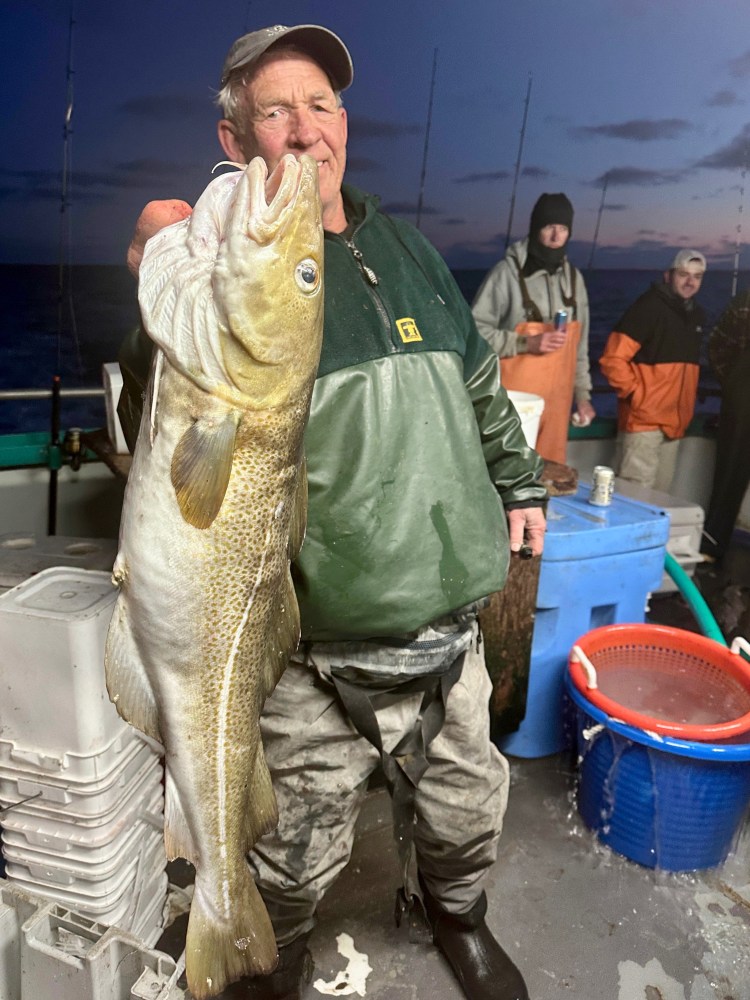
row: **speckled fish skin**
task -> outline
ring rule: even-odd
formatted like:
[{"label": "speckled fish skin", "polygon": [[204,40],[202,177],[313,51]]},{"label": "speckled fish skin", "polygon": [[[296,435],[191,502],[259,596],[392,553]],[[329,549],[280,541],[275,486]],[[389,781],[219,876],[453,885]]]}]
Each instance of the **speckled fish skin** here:
[{"label": "speckled fish skin", "polygon": [[323,316],[323,237],[315,160],[285,156],[270,179],[261,160],[209,184],[190,219],[162,231],[148,243],[141,268],[139,298],[146,328],[158,347],[125,498],[114,578],[120,589],[107,640],[106,664],[108,691],[122,716],[164,746],[166,770],[165,841],[168,857],[185,857],[196,866],[196,879],[186,944],[186,968],[190,992],[199,1000],[213,996],[241,976],[269,973],[277,965],[277,949],[272,927],[246,860],[247,851],[277,822],[277,807],[262,749],[258,718],[299,639],[299,616],[288,564],[302,543],[307,505],[302,440],[320,353]]}]

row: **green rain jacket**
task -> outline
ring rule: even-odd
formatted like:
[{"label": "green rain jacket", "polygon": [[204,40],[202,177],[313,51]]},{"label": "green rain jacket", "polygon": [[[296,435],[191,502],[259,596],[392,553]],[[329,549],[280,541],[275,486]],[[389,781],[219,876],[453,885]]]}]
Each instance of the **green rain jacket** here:
[{"label": "green rain jacket", "polygon": [[[517,414],[500,384],[497,357],[478,333],[469,308],[441,257],[416,229],[379,211],[377,199],[345,184],[343,191],[349,228],[346,234],[325,233],[325,322],[322,353],[305,439],[309,495],[307,533],[293,571],[305,640],[339,641],[404,635],[503,588],[507,572],[509,553],[505,510],[543,504],[547,494],[538,481],[543,461],[526,443]],[[124,389],[119,410],[128,442],[135,440],[151,354],[142,334],[124,343],[120,356]]]}]

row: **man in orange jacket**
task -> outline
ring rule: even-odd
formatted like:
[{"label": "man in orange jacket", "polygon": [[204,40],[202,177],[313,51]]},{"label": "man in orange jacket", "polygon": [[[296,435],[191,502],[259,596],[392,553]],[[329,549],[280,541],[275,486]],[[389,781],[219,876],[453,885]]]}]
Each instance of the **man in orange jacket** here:
[{"label": "man in orange jacket", "polygon": [[707,264],[703,254],[693,249],[678,252],[670,269],[664,273],[664,282],[655,283],[628,308],[609,337],[600,363],[603,373],[618,396],[618,476],[668,493],[673,480],[679,444],[693,416],[699,375],[699,357],[705,314],[694,298],[700,288]]}]

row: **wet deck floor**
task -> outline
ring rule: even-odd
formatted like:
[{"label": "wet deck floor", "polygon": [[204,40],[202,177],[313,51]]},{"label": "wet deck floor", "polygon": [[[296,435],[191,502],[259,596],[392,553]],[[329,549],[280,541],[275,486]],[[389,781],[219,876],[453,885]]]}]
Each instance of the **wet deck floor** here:
[{"label": "wet deck floor", "polygon": [[[499,854],[488,883],[488,923],[524,973],[533,1000],[750,1000],[750,825],[746,822],[726,863],[704,872],[674,874],[642,867],[606,849],[584,825],[574,806],[577,765],[571,752],[534,760],[511,758],[511,795]],[[332,996],[363,996],[377,1000],[460,1000],[463,996],[444,960],[425,937],[410,941],[407,932],[396,927],[393,915],[399,877],[387,793],[378,788],[370,793],[361,816],[352,861],[320,907],[318,924],[310,941],[316,967],[311,982],[302,991],[303,1000]],[[726,633],[731,633],[732,615],[741,626],[749,592],[750,550],[743,550],[722,571],[704,568],[696,580]],[[679,596],[653,599],[653,618],[676,627],[695,628],[694,619]],[[179,954],[185,921],[180,919],[157,947]],[[728,588],[736,588],[736,608],[727,610]],[[364,961],[372,970],[363,977]]]},{"label": "wet deck floor", "polygon": [[[643,868],[604,848],[584,826],[574,807],[575,762],[566,754],[534,760],[511,759],[511,794],[500,853],[488,883],[488,924],[525,974],[532,1000],[748,1000],[750,996],[750,827],[744,827],[735,849],[723,866],[705,872],[672,874]],[[315,965],[312,981],[302,991],[303,1000],[332,996],[361,996],[381,1000],[460,1000],[463,996],[444,960],[425,937],[412,940],[394,924],[394,898],[399,879],[387,794],[379,789],[371,793],[362,812],[352,861],[322,904],[311,944]],[[362,977],[363,959],[372,971]]]}]

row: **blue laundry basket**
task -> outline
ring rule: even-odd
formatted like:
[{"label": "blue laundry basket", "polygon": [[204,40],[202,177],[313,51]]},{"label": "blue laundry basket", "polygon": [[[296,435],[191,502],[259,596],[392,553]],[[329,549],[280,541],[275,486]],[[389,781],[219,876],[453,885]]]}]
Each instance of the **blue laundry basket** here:
[{"label": "blue laundry basket", "polygon": [[617,721],[593,705],[575,686],[566,673],[565,685],[575,716],[580,765],[577,796],[578,810],[585,824],[608,847],[645,867],[676,871],[688,871],[713,867],[725,861],[747,814],[750,801],[750,741],[745,737],[718,743],[701,743],[659,736]]}]

